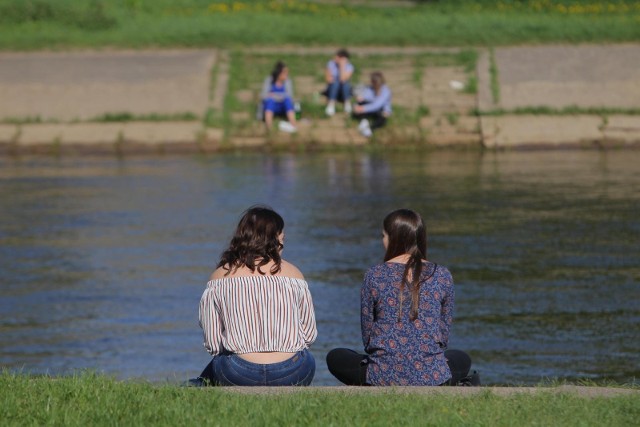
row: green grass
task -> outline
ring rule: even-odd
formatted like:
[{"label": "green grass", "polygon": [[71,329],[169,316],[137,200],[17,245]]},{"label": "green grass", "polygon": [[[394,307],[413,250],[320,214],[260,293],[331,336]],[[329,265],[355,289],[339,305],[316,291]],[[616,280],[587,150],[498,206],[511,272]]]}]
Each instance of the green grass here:
[{"label": "green grass", "polygon": [[117,122],[148,121],[156,122],[169,121],[195,121],[199,120],[198,116],[190,112],[171,114],[152,114],[138,115],[127,112],[120,112],[116,113],[107,113],[89,120],[91,122],[98,122],[102,123]]},{"label": "green grass", "polygon": [[3,118],[0,123],[7,124],[21,125],[22,124],[29,124],[50,123],[56,121],[46,120],[43,119],[39,116],[26,116],[24,117],[13,117]]},{"label": "green grass", "polygon": [[542,0],[504,1],[457,0],[416,2],[414,7],[392,6],[379,7],[374,1],[361,4],[342,2],[266,0],[251,1],[171,0],[93,0],[82,2],[70,0],[0,0],[0,49],[11,50],[114,46],[121,47],[228,47],[254,45],[292,44],[305,45],[341,45],[348,41],[349,46],[366,45],[391,45],[484,46],[529,43],[586,42],[623,42],[640,40],[640,2],[632,0],[610,0],[606,3],[591,0],[555,1]]},{"label": "green grass", "polygon": [[492,96],[492,100],[494,105],[500,103],[500,94],[499,77],[497,65],[495,57],[495,51],[492,46],[489,51],[489,58],[490,64],[489,68],[490,76],[490,85]]},{"label": "green grass", "polygon": [[462,425],[499,426],[561,425],[566,426],[619,426],[636,425],[640,412],[640,398],[639,394],[613,397],[581,397],[567,393],[539,392],[534,395],[523,394],[499,397],[488,391],[472,396],[430,395],[404,394],[390,390],[384,393],[352,393],[323,391],[313,387],[301,388],[298,392],[264,395],[236,393],[228,389],[209,388],[205,389],[183,388],[168,384],[159,385],[137,382],[124,382],[93,374],[82,374],[72,377],[51,378],[9,374],[5,372],[0,377],[0,386],[3,392],[0,398],[0,418],[5,426],[44,425],[84,426],[89,425],[230,425],[238,426],[269,425],[324,425],[365,426],[419,425],[458,426]]},{"label": "green grass", "polygon": [[[170,114],[135,114],[128,112],[117,112],[115,113],[108,113],[85,120],[71,120],[70,123],[93,122],[100,123],[145,121],[150,122],[183,121],[196,121],[201,120],[196,114],[189,112]],[[1,119],[0,123],[17,125],[28,124],[55,123],[61,123],[61,120],[51,119],[43,119],[39,116],[27,117],[12,117]]]}]

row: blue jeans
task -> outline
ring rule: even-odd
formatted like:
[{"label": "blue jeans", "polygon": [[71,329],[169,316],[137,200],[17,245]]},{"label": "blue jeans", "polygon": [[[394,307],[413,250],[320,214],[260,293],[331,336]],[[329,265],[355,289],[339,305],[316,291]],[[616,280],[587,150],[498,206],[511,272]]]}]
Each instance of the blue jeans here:
[{"label": "blue jeans", "polygon": [[338,81],[334,81],[331,83],[329,83],[326,91],[328,99],[330,100],[342,102],[349,100],[351,97],[351,86],[349,81],[342,82]]},{"label": "blue jeans", "polygon": [[267,364],[258,364],[247,361],[232,353],[227,353],[214,356],[210,363],[200,375],[215,385],[234,386],[306,386],[310,384],[315,374],[315,360],[309,351],[306,349],[298,352],[291,358],[282,362]]}]

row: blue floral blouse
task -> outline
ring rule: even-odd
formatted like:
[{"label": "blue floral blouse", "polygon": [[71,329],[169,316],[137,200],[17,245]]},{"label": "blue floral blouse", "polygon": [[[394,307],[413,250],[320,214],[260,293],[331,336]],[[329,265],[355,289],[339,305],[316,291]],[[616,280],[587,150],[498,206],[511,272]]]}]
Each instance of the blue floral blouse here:
[{"label": "blue floral blouse", "polygon": [[439,385],[450,379],[451,374],[444,356],[444,351],[448,345],[449,331],[452,321],[454,302],[453,278],[447,268],[426,261],[423,266],[418,316],[414,321],[409,320],[411,296],[407,285],[404,290],[402,315],[399,321],[399,288],[406,264],[388,262],[371,267],[366,273],[361,290],[361,324],[364,347],[369,357],[369,364],[367,370],[367,382],[372,385],[396,385],[429,386]]}]

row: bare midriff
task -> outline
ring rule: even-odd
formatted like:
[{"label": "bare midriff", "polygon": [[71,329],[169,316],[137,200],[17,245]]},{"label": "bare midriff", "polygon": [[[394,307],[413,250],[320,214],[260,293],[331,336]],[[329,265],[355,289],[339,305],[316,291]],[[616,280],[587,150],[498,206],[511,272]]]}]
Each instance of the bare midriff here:
[{"label": "bare midriff", "polygon": [[263,364],[268,364],[282,362],[289,359],[295,355],[295,352],[257,352],[253,353],[248,353],[238,354],[239,357],[243,359],[252,363]]}]

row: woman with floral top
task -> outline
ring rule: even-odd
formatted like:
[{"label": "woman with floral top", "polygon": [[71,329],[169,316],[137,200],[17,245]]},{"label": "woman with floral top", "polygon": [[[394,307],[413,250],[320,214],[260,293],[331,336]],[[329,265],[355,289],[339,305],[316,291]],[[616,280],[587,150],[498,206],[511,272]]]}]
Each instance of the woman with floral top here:
[{"label": "woman with floral top", "polygon": [[386,251],[383,263],[373,266],[366,272],[361,291],[361,319],[362,337],[366,354],[361,354],[352,350],[340,348],[330,351],[327,357],[328,368],[337,379],[348,385],[364,385],[387,386],[396,385],[419,386],[456,385],[467,376],[471,365],[471,358],[460,350],[447,350],[454,304],[453,278],[446,267],[427,261],[427,238],[423,220],[416,212],[406,209],[400,209],[389,214],[383,221],[383,244]]}]

